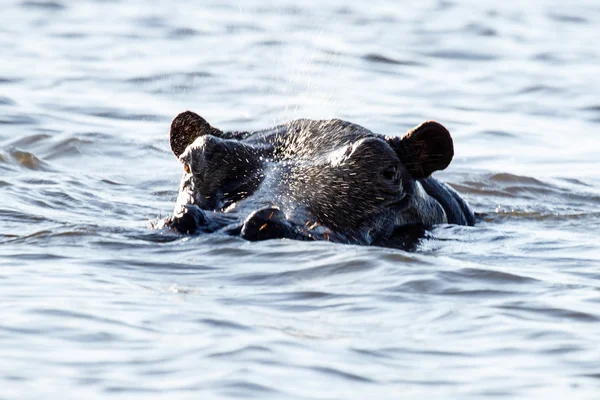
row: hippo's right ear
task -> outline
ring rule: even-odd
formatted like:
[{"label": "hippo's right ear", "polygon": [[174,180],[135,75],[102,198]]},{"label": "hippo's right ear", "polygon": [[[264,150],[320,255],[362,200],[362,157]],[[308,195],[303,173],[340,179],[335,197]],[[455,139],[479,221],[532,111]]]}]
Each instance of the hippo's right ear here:
[{"label": "hippo's right ear", "polygon": [[409,172],[414,179],[423,179],[429,177],[434,171],[445,169],[450,163],[454,154],[453,145],[453,141],[449,132],[444,126],[434,121],[427,121],[409,131],[403,138],[393,137],[388,137],[387,141],[407,168]]},{"label": "hippo's right ear", "polygon": [[212,135],[219,136],[223,133],[218,129],[213,127],[205,120],[196,113],[189,111],[185,111],[175,117],[171,124],[170,133],[170,146],[175,156],[178,157],[184,152],[187,147],[195,141],[198,137],[206,135]]}]

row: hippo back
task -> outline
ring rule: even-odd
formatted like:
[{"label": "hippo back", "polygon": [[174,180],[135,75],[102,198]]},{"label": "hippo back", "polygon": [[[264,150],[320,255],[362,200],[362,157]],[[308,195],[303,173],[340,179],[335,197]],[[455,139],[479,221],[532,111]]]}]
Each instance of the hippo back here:
[{"label": "hippo back", "polygon": [[452,188],[448,185],[434,178],[431,177],[418,181],[430,197],[435,199],[443,208],[446,214],[447,218],[449,224],[466,225],[474,226],[475,220],[474,213],[464,199]]}]

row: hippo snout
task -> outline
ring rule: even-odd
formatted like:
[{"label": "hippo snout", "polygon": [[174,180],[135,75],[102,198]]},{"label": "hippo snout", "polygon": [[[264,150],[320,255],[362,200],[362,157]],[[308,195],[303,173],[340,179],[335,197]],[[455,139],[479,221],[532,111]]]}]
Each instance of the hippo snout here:
[{"label": "hippo snout", "polygon": [[280,238],[292,238],[294,231],[293,225],[287,220],[284,213],[280,210],[276,208],[265,208],[252,212],[244,222],[241,231],[241,237],[250,241],[256,241]]},{"label": "hippo snout", "polygon": [[169,225],[171,228],[181,233],[192,234],[199,230],[199,228],[206,226],[208,222],[208,220],[205,214],[198,206],[189,204],[183,206],[170,218]]}]

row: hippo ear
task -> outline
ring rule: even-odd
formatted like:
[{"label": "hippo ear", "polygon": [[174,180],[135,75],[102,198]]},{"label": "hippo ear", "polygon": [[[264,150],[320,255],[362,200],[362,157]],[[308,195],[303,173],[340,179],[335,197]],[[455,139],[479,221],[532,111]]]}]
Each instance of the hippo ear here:
[{"label": "hippo ear", "polygon": [[448,130],[442,125],[434,121],[427,121],[407,132],[404,137],[400,138],[394,137],[386,139],[390,145],[396,152],[414,179],[423,179],[429,177],[434,171],[445,169],[450,163],[454,154],[453,145],[453,141]]},{"label": "hippo ear", "polygon": [[199,137],[205,135],[212,135],[219,136],[223,133],[216,128],[212,127],[209,123],[197,114],[190,111],[185,111],[176,116],[172,122],[170,130],[170,145],[172,150],[176,157],[180,156],[190,144],[194,142]]}]

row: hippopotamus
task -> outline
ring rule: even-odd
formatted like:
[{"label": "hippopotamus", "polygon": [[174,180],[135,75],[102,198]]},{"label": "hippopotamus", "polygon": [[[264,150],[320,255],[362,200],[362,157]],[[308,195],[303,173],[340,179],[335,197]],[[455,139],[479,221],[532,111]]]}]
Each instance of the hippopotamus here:
[{"label": "hippopotamus", "polygon": [[165,219],[162,225],[184,234],[219,232],[252,241],[281,238],[300,240],[325,240],[342,243],[410,249],[433,226],[439,224],[474,225],[475,219],[473,211],[454,189],[430,176],[434,171],[443,170],[450,164],[454,154],[452,138],[447,129],[436,121],[426,121],[410,130],[402,137],[377,134],[356,124],[338,119],[324,120],[299,119],[267,130],[225,132],[211,125],[195,112],[186,111],[173,118],[170,131],[170,148],[183,166],[183,174],[173,215]]}]

